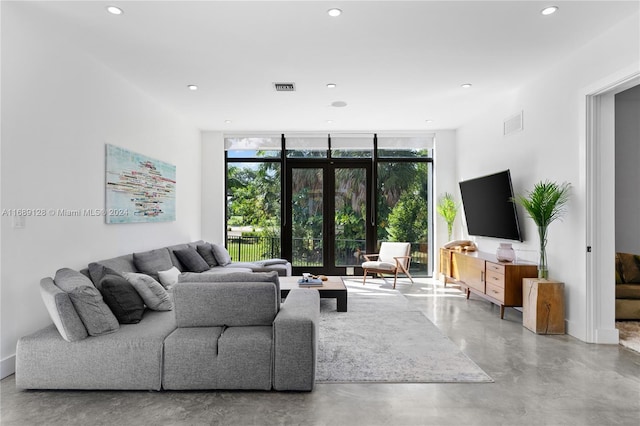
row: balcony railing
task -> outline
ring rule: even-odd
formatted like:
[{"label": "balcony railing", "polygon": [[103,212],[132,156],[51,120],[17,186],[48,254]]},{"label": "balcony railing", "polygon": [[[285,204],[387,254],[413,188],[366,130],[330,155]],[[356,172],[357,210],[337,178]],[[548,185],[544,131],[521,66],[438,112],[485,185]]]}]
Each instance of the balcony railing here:
[{"label": "balcony railing", "polygon": [[233,260],[237,262],[250,262],[281,257],[281,253],[280,238],[276,237],[248,236],[227,236],[227,249]]},{"label": "balcony railing", "polygon": [[[227,236],[227,249],[235,262],[250,262],[282,257],[281,252],[281,243],[279,237],[247,236]],[[322,266],[323,262],[323,247],[321,239],[303,239],[299,238],[293,240],[293,257],[292,262],[293,266],[305,267]],[[337,240],[336,265],[343,266],[360,266],[363,261],[365,240]],[[428,273],[428,248],[426,243],[412,242],[411,247],[412,256],[410,268],[411,273]]]}]

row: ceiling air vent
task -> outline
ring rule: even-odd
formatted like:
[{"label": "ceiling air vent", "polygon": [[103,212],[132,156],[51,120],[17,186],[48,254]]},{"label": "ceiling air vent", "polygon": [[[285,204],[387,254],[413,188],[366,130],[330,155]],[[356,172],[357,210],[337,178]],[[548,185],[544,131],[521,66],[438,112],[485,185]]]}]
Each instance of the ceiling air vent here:
[{"label": "ceiling air vent", "polygon": [[505,120],[503,124],[503,133],[505,136],[514,133],[518,132],[523,130],[523,111],[520,111],[519,113]]},{"label": "ceiling air vent", "polygon": [[273,85],[276,91],[283,92],[292,92],[296,90],[295,87],[295,83],[289,82],[285,82],[287,83],[273,83]]}]

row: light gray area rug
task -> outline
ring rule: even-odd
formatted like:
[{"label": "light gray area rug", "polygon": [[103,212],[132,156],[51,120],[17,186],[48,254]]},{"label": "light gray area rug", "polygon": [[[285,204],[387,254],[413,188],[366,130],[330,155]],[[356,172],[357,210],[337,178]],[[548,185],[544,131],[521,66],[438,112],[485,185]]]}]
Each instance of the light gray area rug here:
[{"label": "light gray area rug", "polygon": [[398,292],[387,287],[386,283],[361,285],[346,281],[349,293],[349,311],[345,313],[336,312],[330,301],[322,300],[319,339],[318,362],[316,382],[351,383],[382,382],[395,383],[494,382],[491,378],[462,352],[459,348],[419,311],[411,310],[408,300]]},{"label": "light gray area rug", "polygon": [[623,346],[640,353],[640,321],[616,321],[616,327],[619,331],[619,343]]}]

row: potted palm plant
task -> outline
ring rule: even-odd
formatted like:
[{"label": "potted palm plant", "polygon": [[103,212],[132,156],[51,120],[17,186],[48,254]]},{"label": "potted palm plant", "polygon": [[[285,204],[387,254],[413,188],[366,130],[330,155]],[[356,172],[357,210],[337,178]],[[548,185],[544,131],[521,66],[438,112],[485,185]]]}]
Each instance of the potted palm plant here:
[{"label": "potted palm plant", "polygon": [[436,207],[437,211],[445,220],[447,224],[448,236],[449,242],[452,238],[453,224],[455,220],[458,210],[458,205],[455,201],[452,194],[445,192],[440,198],[438,202]]},{"label": "potted palm plant", "polygon": [[557,219],[561,219],[566,211],[566,205],[569,199],[570,184],[566,182],[559,184],[555,182],[545,181],[540,181],[534,185],[534,189],[530,191],[524,196],[519,194],[513,200],[522,206],[538,227],[539,243],[539,253],[538,278],[548,279],[548,266],[546,253],[547,235],[549,225]]}]

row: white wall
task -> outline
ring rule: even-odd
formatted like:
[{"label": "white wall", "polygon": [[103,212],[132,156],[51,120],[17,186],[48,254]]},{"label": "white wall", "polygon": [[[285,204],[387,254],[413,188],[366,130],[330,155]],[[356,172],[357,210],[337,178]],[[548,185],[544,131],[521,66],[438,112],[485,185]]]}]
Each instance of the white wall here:
[{"label": "white wall", "polygon": [[[438,201],[439,197],[446,192],[453,194],[457,202],[460,203],[460,193],[458,184],[456,164],[456,130],[439,130],[435,132],[434,161],[434,206]],[[446,221],[434,210],[433,216],[435,224],[434,242],[434,269],[433,274],[434,278],[438,278],[439,262],[439,247],[446,243],[448,238]],[[463,214],[461,206],[459,212],[454,222],[452,239],[461,238],[464,233],[462,216]]]},{"label": "white wall", "polygon": [[226,245],[224,228],[226,211],[225,180],[226,166],[225,162],[224,137],[221,132],[207,131],[202,131],[202,138],[202,238],[206,241]]},{"label": "white wall", "polygon": [[65,40],[57,40],[54,30],[36,22],[9,3],[2,4],[2,157],[1,181],[2,209],[104,209],[105,191],[105,144],[110,143],[176,165],[177,181],[177,218],[174,223],[106,225],[103,217],[27,217],[25,229],[12,229],[12,217],[3,216],[1,223],[1,341],[2,377],[12,372],[16,341],[20,337],[51,323],[39,294],[39,279],[52,275],[61,267],[84,268],[88,262],[200,238],[201,208],[200,135],[197,129],[82,52],[74,50]]},{"label": "white wall", "polygon": [[[586,335],[586,222],[585,218],[586,190],[584,128],[584,88],[615,72],[638,64],[639,41],[637,13],[586,45],[535,81],[525,85],[508,97],[479,114],[478,118],[458,129],[457,166],[459,179],[466,179],[506,169],[511,169],[515,193],[520,193],[532,187],[535,182],[546,179],[560,182],[569,181],[573,187],[568,213],[564,221],[552,223],[549,231],[548,252],[550,277],[565,282],[567,332],[585,341]],[[525,243],[514,245],[519,258],[537,262],[537,238],[535,224],[519,209]],[[502,122],[520,110],[524,110],[524,131],[508,136],[502,136]],[[499,240],[483,238],[476,240],[482,251],[492,252],[496,250]],[[610,320],[607,326],[613,328],[613,316],[609,313]]]},{"label": "white wall", "polygon": [[615,185],[616,237],[615,243],[617,252],[640,253],[640,142],[640,85],[615,95]]}]

